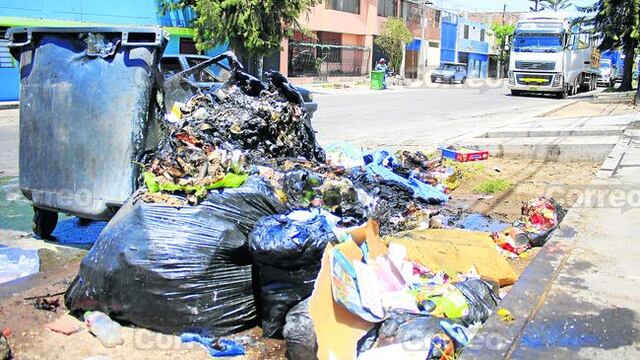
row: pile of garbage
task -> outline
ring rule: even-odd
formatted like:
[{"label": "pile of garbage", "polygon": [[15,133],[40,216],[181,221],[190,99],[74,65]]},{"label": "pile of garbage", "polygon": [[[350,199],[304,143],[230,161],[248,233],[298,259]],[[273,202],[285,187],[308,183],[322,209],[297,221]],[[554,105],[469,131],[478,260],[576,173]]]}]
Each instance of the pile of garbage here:
[{"label": "pile of garbage", "polygon": [[[145,161],[141,187],[114,216],[82,262],[79,273],[67,291],[64,302],[72,312],[100,311],[118,320],[165,333],[182,334],[186,341],[203,342],[261,324],[264,336],[287,339],[289,359],[326,358],[330,352],[343,359],[367,356],[418,338],[427,342],[425,358],[440,359],[461,352],[498,303],[498,287],[513,284],[517,277],[493,242],[508,235],[446,228],[455,213],[443,205],[449,200],[449,192],[459,185],[460,174],[443,159],[418,152],[392,152],[382,149],[367,154],[347,143],[329,145],[325,152],[317,143],[301,97],[290,83],[276,71],[268,74],[266,85],[242,71],[242,67],[233,61],[231,78],[215,91],[197,93],[183,104],[175,104],[166,118],[163,136],[157,148]],[[530,234],[552,230],[561,220],[546,202],[530,203],[520,229]]]}]

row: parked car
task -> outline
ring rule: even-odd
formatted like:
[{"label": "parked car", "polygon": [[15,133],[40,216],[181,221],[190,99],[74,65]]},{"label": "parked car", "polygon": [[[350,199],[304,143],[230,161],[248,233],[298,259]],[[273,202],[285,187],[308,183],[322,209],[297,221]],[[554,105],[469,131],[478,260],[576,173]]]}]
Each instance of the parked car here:
[{"label": "parked car", "polygon": [[467,76],[467,65],[462,63],[448,63],[446,62],[441,64],[438,68],[432,72],[431,77],[431,82],[442,82],[451,83],[458,82],[464,84],[466,80]]},{"label": "parked car", "polygon": [[[204,90],[214,90],[220,87],[230,76],[230,71],[226,68],[217,63],[213,63],[191,74],[189,80],[192,84]],[[164,55],[161,61],[160,66],[161,71],[166,78],[195,66],[212,58],[211,57],[198,55],[188,55],[182,54],[180,55]],[[312,117],[319,105],[313,101],[313,94],[309,90],[302,87],[296,87],[299,93],[301,94],[310,117]]]}]

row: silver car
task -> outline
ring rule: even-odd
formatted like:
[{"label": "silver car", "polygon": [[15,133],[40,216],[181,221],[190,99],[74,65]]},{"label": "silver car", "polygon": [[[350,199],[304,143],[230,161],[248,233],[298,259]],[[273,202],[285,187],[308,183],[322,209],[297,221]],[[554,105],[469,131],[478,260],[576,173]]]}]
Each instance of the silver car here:
[{"label": "silver car", "polygon": [[454,84],[452,83],[458,82],[464,84],[466,80],[467,76],[467,65],[462,63],[446,63],[441,63],[441,64],[438,68],[432,72],[431,77],[431,83],[440,82]]}]

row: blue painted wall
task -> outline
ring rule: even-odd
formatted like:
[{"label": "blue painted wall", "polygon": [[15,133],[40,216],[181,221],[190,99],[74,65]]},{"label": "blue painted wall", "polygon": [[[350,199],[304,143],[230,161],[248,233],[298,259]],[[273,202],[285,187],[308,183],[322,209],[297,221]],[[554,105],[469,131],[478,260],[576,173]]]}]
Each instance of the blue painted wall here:
[{"label": "blue painted wall", "polygon": [[452,19],[448,18],[443,18],[442,24],[441,35],[441,62],[457,62],[457,54],[456,50],[457,44],[457,20]]},{"label": "blue painted wall", "polygon": [[[460,17],[458,24],[458,47],[459,59],[463,57],[467,59],[467,69],[469,78],[484,78],[488,77],[489,58],[489,44],[487,41],[489,28],[486,24],[470,21]],[[464,25],[469,26],[469,39],[464,39]],[[481,30],[485,30],[485,41],[481,41]]]}]

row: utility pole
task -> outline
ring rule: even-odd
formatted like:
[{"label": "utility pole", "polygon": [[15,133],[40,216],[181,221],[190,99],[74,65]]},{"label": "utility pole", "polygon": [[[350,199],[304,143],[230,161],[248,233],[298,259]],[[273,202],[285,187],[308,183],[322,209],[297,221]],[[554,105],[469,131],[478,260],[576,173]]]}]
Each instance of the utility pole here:
[{"label": "utility pole", "polygon": [[[502,48],[498,49],[499,59],[498,57],[497,72],[497,78],[502,78],[503,76],[503,72],[504,72],[502,68],[503,67],[502,56],[504,49]],[[506,1],[503,6],[502,19],[502,26],[504,26],[505,25],[506,9],[507,6]],[[495,38],[495,33],[494,36]]]},{"label": "utility pole", "polygon": [[422,0],[421,7],[421,45],[419,54],[418,59],[418,78],[421,82],[425,82],[426,70],[426,53],[428,49],[428,41],[425,41],[426,33],[426,26],[427,22],[426,17],[426,9],[427,5],[434,4],[428,0]]},{"label": "utility pole", "polygon": [[530,10],[533,12],[537,12],[541,10],[539,7],[539,4],[540,0],[529,0],[529,1],[534,3],[534,6],[530,7]]}]

